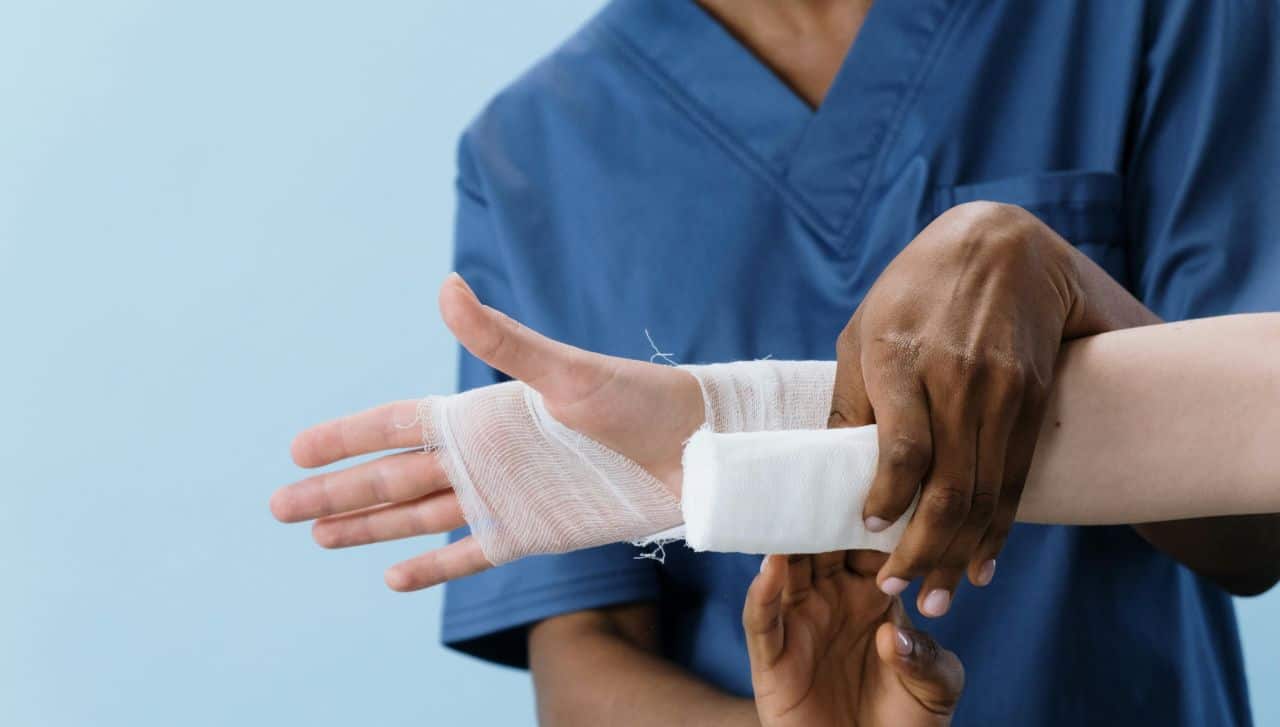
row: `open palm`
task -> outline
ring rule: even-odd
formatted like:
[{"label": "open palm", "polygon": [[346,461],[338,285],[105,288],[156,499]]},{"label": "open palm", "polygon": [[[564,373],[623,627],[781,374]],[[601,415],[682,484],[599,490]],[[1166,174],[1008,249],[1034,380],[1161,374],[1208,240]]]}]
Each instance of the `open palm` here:
[{"label": "open palm", "polygon": [[899,598],[885,595],[877,588],[874,577],[887,556],[872,551],[848,551],[809,556],[769,556],[749,590],[743,616],[758,714],[764,727],[883,725],[907,727],[937,727],[949,724],[963,684],[963,669],[954,654],[938,649],[928,636],[911,628]]},{"label": "open palm", "polygon": [[[460,343],[477,358],[540,392],[548,411],[561,423],[586,435],[641,465],[678,497],[681,489],[681,445],[704,420],[702,395],[695,377],[677,368],[592,353],[542,336],[481,302],[456,273],[443,283],[438,302],[443,320]],[[459,503],[435,454],[421,451],[421,434],[416,425],[418,400],[400,400],[312,427],[297,436],[291,449],[294,462],[305,468],[319,467],[358,455],[395,450],[383,457],[310,477],[278,490],[271,499],[272,513],[283,522],[314,520],[313,538],[324,547],[345,547],[449,531],[465,524]],[[475,540],[468,537],[393,566],[386,573],[387,584],[397,590],[416,590],[492,567]]]}]

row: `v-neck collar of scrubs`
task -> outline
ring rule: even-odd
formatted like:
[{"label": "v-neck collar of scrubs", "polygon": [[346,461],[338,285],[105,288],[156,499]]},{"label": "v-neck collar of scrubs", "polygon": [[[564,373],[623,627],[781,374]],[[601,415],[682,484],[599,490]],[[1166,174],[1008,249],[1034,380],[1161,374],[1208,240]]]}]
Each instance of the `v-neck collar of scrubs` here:
[{"label": "v-neck collar of scrubs", "polygon": [[615,0],[602,14],[601,21],[642,70],[693,120],[743,162],[774,185],[806,223],[839,250],[857,225],[875,174],[955,17],[956,0],[880,0],[872,5],[822,104],[815,110],[717,20],[691,0]]}]

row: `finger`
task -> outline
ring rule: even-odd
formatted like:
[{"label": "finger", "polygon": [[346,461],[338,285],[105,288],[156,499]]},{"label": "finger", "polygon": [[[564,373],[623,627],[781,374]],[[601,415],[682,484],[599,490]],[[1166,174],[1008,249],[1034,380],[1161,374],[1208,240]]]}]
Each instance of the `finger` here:
[{"label": "finger", "polygon": [[[1013,405],[1009,411],[1004,403],[994,406],[985,421],[978,429],[974,489],[967,518],[941,557],[938,566],[925,577],[920,590],[927,595],[937,590],[954,595],[993,519],[998,501],[1003,473],[1009,433],[1017,416],[1017,407]],[[973,571],[983,571],[979,568],[971,570],[970,581],[979,586],[985,586],[990,580],[982,581],[973,577]],[[942,613],[930,613],[931,617]]]},{"label": "finger", "polygon": [[[909,581],[934,569],[968,515],[973,489],[976,461],[976,424],[966,414],[966,402],[951,400],[934,407],[932,432],[935,443],[934,460],[920,494],[919,504],[899,543],[882,569],[878,579],[887,592],[897,596]],[[937,616],[947,612],[952,592],[936,588],[932,590],[921,589],[917,603],[925,616]]]},{"label": "finger", "polygon": [[889,381],[886,374],[877,374],[873,383],[871,398],[877,424],[878,456],[876,470],[863,510],[865,525],[871,532],[879,532],[887,528],[905,513],[916,496],[933,458],[933,437],[930,427],[930,406],[925,390],[917,379]]},{"label": "finger", "polygon": [[485,556],[477,540],[472,535],[397,564],[385,571],[385,582],[393,590],[403,592],[419,590],[486,570],[494,566]]},{"label": "finger", "polygon": [[309,468],[321,466],[349,457],[384,450],[422,446],[422,432],[418,418],[418,400],[403,400],[386,404],[311,427],[298,435],[291,444],[291,455],[297,465]]},{"label": "finger", "polygon": [[991,524],[977,547],[969,566],[970,578],[977,582],[990,583],[994,576],[996,561],[1013,527],[1022,493],[1032,464],[1039,427],[1044,411],[1043,396],[1029,395],[1024,403],[1010,436],[1002,479],[1001,492]]},{"label": "finger", "polygon": [[380,504],[410,500],[450,487],[449,482],[435,454],[419,451],[394,454],[342,470],[313,476],[277,490],[269,502],[274,517],[283,522],[298,522],[358,510]]},{"label": "finger", "polygon": [[812,580],[815,585],[836,575],[845,572],[846,551],[835,551],[812,556]]},{"label": "finger", "polygon": [[810,555],[792,555],[787,557],[788,565],[782,596],[783,604],[788,606],[803,600],[809,595],[812,589],[813,559]]},{"label": "finger", "polygon": [[888,559],[888,553],[870,550],[851,550],[846,552],[845,566],[847,570],[859,576],[874,577]]},{"label": "finger", "polygon": [[753,670],[770,668],[781,655],[785,644],[783,623],[780,617],[782,612],[782,592],[788,576],[788,560],[782,556],[770,555],[762,560],[760,573],[754,578],[748,590],[743,612],[743,624],[749,656]]},{"label": "finger", "polygon": [[862,426],[875,422],[873,411],[867,395],[862,366],[862,353],[858,335],[858,315],[856,314],[837,340],[837,366],[831,406],[827,427],[834,428]]},{"label": "finger", "polygon": [[940,715],[949,715],[955,710],[963,689],[965,678],[963,665],[955,654],[939,647],[929,635],[906,626],[884,623],[877,630],[875,639],[877,655],[883,663],[891,668],[905,689],[923,708]]},{"label": "finger", "polygon": [[532,330],[492,307],[483,304],[460,276],[453,272],[443,283],[439,295],[439,306],[444,322],[462,346],[482,361],[516,379],[522,381],[546,396],[570,401],[575,400],[571,391],[563,390],[579,380],[571,372],[597,355],[551,339]]},{"label": "finger", "polygon": [[466,524],[456,495],[450,491],[435,493],[416,500],[370,508],[365,510],[317,520],[312,529],[313,539],[324,548],[341,548],[451,531]]}]

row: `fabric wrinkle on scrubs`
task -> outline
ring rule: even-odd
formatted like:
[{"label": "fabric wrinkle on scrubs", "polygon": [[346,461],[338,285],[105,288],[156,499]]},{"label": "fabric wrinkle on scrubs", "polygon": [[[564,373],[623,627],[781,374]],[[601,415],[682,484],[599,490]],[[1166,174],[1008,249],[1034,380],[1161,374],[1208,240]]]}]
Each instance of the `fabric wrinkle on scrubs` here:
[{"label": "fabric wrinkle on scrubs", "polygon": [[[822,107],[813,111],[713,19],[689,0],[618,0],[496,98],[465,133],[459,148],[456,266],[484,300],[549,336],[608,354],[648,360],[647,331],[682,364],[761,358],[833,359],[836,336],[884,266],[939,212],[965,201],[990,200],[1021,205],[1039,216],[1167,319],[1280,308],[1280,64],[1277,6],[1265,2],[1051,3],[903,0],[875,2]],[[1251,721],[1233,608],[1229,596],[1146,544],[1130,527],[1080,528],[1017,525],[1000,558],[999,575],[988,589],[962,587],[948,616],[929,621],[914,614],[915,586],[903,596],[913,619],[964,660],[968,685],[954,724],[1078,725],[1083,724],[1246,725]],[[640,559],[631,545],[617,545],[565,555],[530,558],[447,585],[443,637],[451,647],[504,664],[525,665],[527,626],[557,614],[639,601],[658,604],[665,656],[735,695],[750,695],[749,669],[740,622],[742,602],[760,557],[666,549],[666,564]],[[463,353],[461,387],[491,384],[503,377]]]}]

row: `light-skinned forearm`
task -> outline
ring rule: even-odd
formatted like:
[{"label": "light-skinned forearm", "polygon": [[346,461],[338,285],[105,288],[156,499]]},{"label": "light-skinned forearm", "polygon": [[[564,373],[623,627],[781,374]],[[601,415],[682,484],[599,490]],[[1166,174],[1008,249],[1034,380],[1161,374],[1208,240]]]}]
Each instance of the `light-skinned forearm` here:
[{"label": "light-skinned forearm", "polygon": [[1067,344],[1060,359],[1053,397],[1043,424],[1033,464],[1019,512],[1020,521],[1070,524],[1138,523],[1233,514],[1280,512],[1280,366],[1280,315],[1260,314],[1199,320],[1111,332]]},{"label": "light-skinned forearm", "polygon": [[529,638],[530,668],[534,681],[540,724],[556,727],[609,724],[624,727],[647,727],[691,725],[714,727],[754,727],[759,724],[753,701],[722,692],[658,655],[657,617],[654,605],[639,604],[568,614],[543,621],[532,628]]},{"label": "light-skinned forearm", "polygon": [[[1280,579],[1280,515],[1272,514],[1193,518],[1134,524],[1135,531],[1156,548],[1237,595],[1253,595],[1266,591]],[[1071,338],[1159,323],[1160,319],[1079,250],[1071,248],[1069,253],[1074,263],[1079,294],[1065,336]],[[1232,488],[1234,480],[1230,477],[1201,483],[1201,487],[1211,490],[1220,483]],[[1271,353],[1263,348],[1263,356]]]}]

